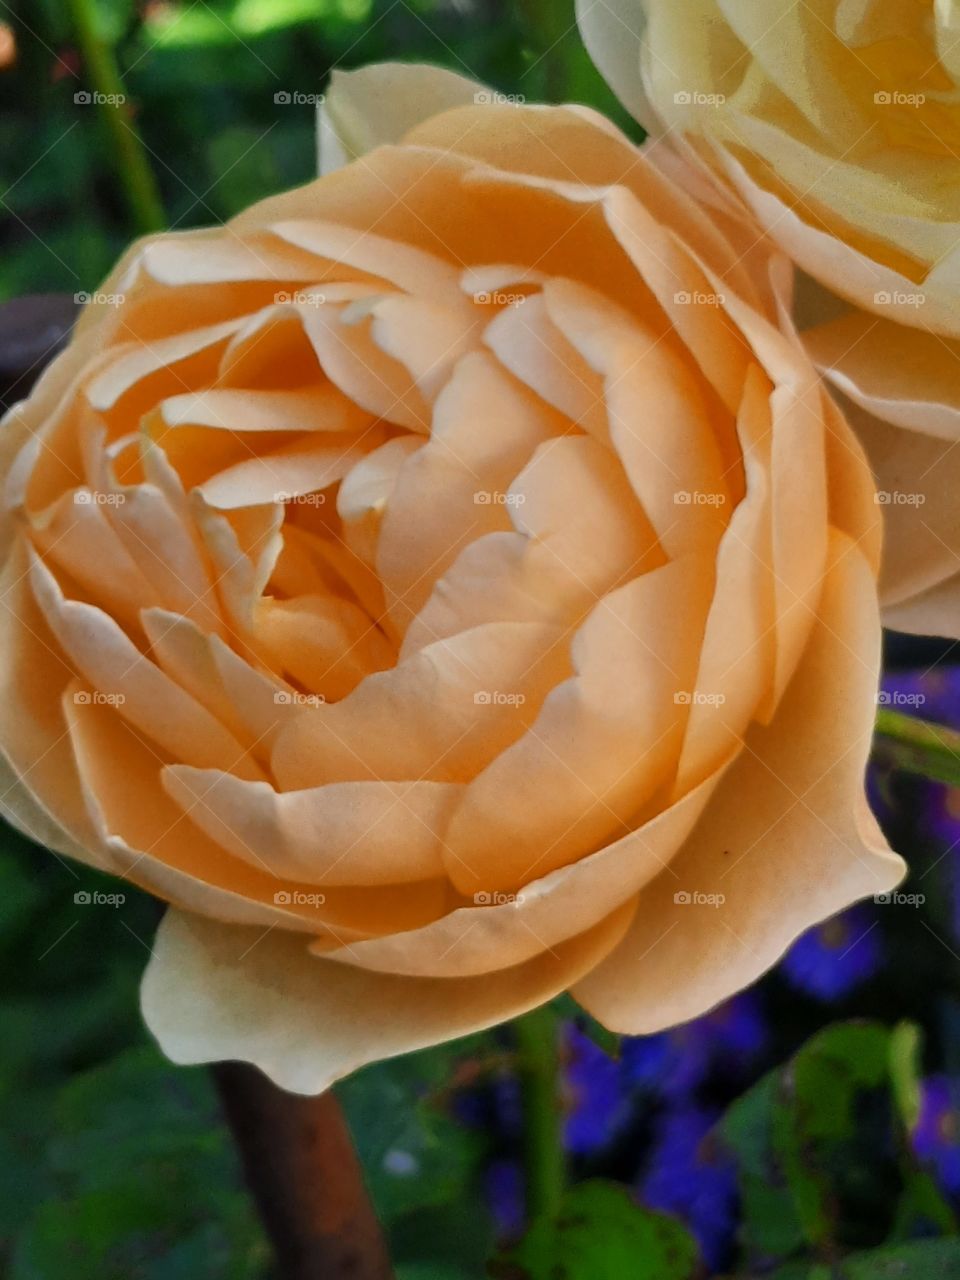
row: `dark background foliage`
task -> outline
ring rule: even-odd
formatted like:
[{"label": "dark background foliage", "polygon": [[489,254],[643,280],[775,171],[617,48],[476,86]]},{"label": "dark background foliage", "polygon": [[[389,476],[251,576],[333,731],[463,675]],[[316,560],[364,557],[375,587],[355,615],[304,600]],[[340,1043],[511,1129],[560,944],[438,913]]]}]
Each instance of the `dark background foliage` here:
[{"label": "dark background foliage", "polygon": [[[760,985],[696,1022],[663,1035],[615,1042],[561,1000],[555,1010],[564,1074],[564,1131],[575,1182],[559,1222],[525,1222],[515,1046],[509,1028],[366,1069],[339,1088],[403,1280],[473,1280],[487,1274],[531,1280],[692,1280],[710,1275],[805,1280],[960,1277],[957,1213],[960,1201],[960,976],[960,802],[945,788],[910,780],[877,766],[871,776],[874,806],[914,870],[905,891],[924,902],[867,903],[809,933]],[[157,917],[157,906],[132,889],[53,856],[6,830],[0,878],[0,1274],[14,1280],[266,1280],[271,1264],[206,1072],[166,1065],[138,1021],[137,987]],[[439,62],[529,101],[572,99],[592,104],[630,127],[587,59],[573,26],[571,0],[94,0],[95,33],[115,57],[125,83],[124,118],[141,132],[170,227],[217,223],[257,199],[314,175],[314,109],[281,98],[321,93],[330,70],[390,57]],[[94,289],[135,232],[103,114],[76,97],[91,87],[68,0],[0,0],[0,299],[40,292],[74,294]],[[932,670],[925,651],[891,648],[904,672],[888,680],[888,696],[960,728],[960,682],[948,668]]]}]

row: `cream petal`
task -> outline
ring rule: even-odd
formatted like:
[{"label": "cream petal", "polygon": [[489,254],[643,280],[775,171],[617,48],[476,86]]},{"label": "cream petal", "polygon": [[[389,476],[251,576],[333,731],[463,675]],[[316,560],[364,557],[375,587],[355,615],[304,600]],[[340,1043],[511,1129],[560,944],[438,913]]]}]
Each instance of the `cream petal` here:
[{"label": "cream petal", "polygon": [[[159,488],[149,484],[119,487],[113,491],[118,500],[106,509],[112,529],[117,533],[149,585],[146,595],[125,595],[124,602],[128,607],[135,599],[140,606],[149,601],[192,619],[204,630],[217,631],[221,626],[214,585],[200,556],[195,532],[186,524],[182,513]],[[93,576],[107,575],[106,559],[95,564]],[[59,559],[58,548],[52,548],[52,558]],[[79,582],[84,580],[74,572]]]},{"label": "cream petal", "polygon": [[436,581],[471,541],[488,532],[512,529],[503,499],[535,450],[563,429],[563,422],[507,375],[488,354],[479,352],[463,357],[436,403],[431,437],[424,447],[410,455],[398,472],[386,504],[377,553],[377,570],[402,625],[424,605]]},{"label": "cream petal", "polygon": [[[825,585],[818,622],[803,660],[770,727],[752,728],[740,759],[722,781],[696,830],[670,868],[642,893],[633,927],[617,950],[574,988],[575,998],[606,1026],[621,1033],[646,1034],[692,1019],[751,982],[774,963],[798,934],[863,896],[890,891],[904,875],[902,860],[890,852],[865,802],[863,780],[872,737],[880,647],[875,585],[869,568],[850,540],[837,535],[831,546],[832,563]],[[724,895],[720,907],[690,903],[691,894]]]},{"label": "cream petal", "polygon": [[547,404],[578,426],[602,439],[607,431],[602,382],[551,321],[544,297],[533,295],[520,305],[502,310],[488,325],[484,334],[484,341],[496,355],[501,365],[534,391]]},{"label": "cream petal", "polygon": [[394,885],[443,877],[444,871],[441,849],[442,832],[461,787],[433,782],[388,783],[379,781],[342,783],[306,790],[279,793],[266,783],[248,783],[220,771],[171,766],[164,770],[164,783],[171,796],[188,810],[192,821],[234,856],[268,865],[279,877],[319,885]]},{"label": "cream petal", "polygon": [[[710,386],[714,387],[729,412],[736,411],[749,362],[749,354],[742,336],[736,326],[724,322],[723,313],[734,309],[735,298],[727,286],[693,258],[688,248],[675,238],[668,229],[658,223],[629,192],[615,189],[603,204],[608,224],[659,303],[672,329],[690,350]],[[702,305],[696,303],[698,298],[711,300]]]},{"label": "cream petal", "polygon": [[[558,328],[603,379],[609,438],[666,555],[671,558],[715,545],[723,529],[731,493],[723,473],[723,462],[705,393],[690,368],[677,351],[592,290],[572,282],[556,280],[544,287],[546,310]],[[715,498],[713,503],[677,503],[692,493]]]},{"label": "cream petal", "polygon": [[[418,146],[470,156],[514,176],[512,181],[529,186],[533,177],[543,191],[565,191],[573,199],[577,184],[601,194],[614,186],[631,192],[658,224],[671,229],[699,258],[712,265],[743,295],[759,305],[769,288],[755,270],[763,256],[756,253],[757,229],[744,222],[742,204],[733,195],[723,193],[712,175],[700,174],[693,165],[682,164],[675,155],[670,163],[649,146],[639,150],[607,119],[586,107],[572,105],[550,108],[501,106],[478,110],[453,110],[425,121],[407,139]],[[546,273],[529,267],[478,288],[497,288],[523,280],[542,279]],[[588,259],[595,266],[600,237],[596,237]]]},{"label": "cream petal", "polygon": [[472,906],[453,911],[421,929],[353,943],[347,948],[324,952],[326,958],[380,972],[419,977],[457,978],[478,976],[522,963],[578,934],[629,901],[666,866],[692,830],[719,779],[712,778],[639,828],[598,852],[560,868],[524,887],[518,895],[485,894]]},{"label": "cream petal", "polygon": [[93,846],[106,850],[110,869],[165,900],[190,906],[220,921],[296,930],[341,946],[358,937],[369,937],[372,930],[351,928],[350,913],[325,904],[294,901],[291,883],[273,876],[268,865],[251,856],[239,862],[189,821],[187,812],[167,795],[161,784],[162,761],[118,716],[113,706],[75,699],[82,686],[75,684],[63,698],[69,733],[89,817],[97,832]]},{"label": "cream petal", "polygon": [[870,414],[903,429],[935,436],[951,443],[960,439],[960,390],[958,386],[958,366],[960,362],[960,342],[860,312],[853,312],[803,333],[803,340],[814,363],[836,388]]},{"label": "cream petal", "polygon": [[509,514],[517,532],[485,534],[466,547],[436,585],[429,600],[411,624],[403,647],[406,654],[429,642],[484,623],[511,619],[573,625],[610,589],[664,562],[663,554],[615,455],[592,437],[567,435],[541,445],[514,481],[507,496]]},{"label": "cream petal", "polygon": [[324,490],[338,481],[369,451],[381,443],[385,433],[381,427],[371,427],[360,437],[345,432],[342,436],[312,433],[307,437],[269,453],[246,459],[214,475],[199,486],[199,492],[209,506],[222,510],[284,502],[291,498]]},{"label": "cream petal", "polygon": [[264,599],[256,604],[254,615],[254,639],[257,649],[267,657],[271,668],[325,700],[333,702],[346,696],[368,675],[393,667],[395,650],[378,626],[357,606],[346,600],[323,596],[302,596],[291,600]]},{"label": "cream petal", "polygon": [[876,492],[865,450],[845,417],[831,396],[825,391],[823,395],[830,526],[850,537],[864,556],[876,575],[880,574],[883,531],[882,508],[876,503]]},{"label": "cream petal", "polygon": [[33,559],[30,574],[33,591],[51,631],[75,668],[101,693],[113,699],[121,715],[174,757],[201,767],[216,766],[235,769],[244,776],[255,778],[261,773],[239,742],[192,697],[139,652],[113,619],[95,607],[65,598],[55,578],[40,560]]},{"label": "cream petal", "polygon": [[190,506],[206,551],[213,563],[213,574],[224,609],[225,619],[236,642],[242,645],[249,635],[255,605],[265,590],[282,549],[283,504],[271,502],[233,514],[250,516],[252,524],[242,544],[236,525],[223,514],[208,505],[199,490],[190,494]]},{"label": "cream petal", "polygon": [[405,293],[428,297],[460,309],[464,301],[456,268],[435,255],[399,239],[394,240],[370,230],[331,222],[317,216],[307,221],[278,221],[273,230],[283,240],[330,262],[332,271],[339,275],[351,268],[384,281]]},{"label": "cream petal", "polygon": [[643,37],[647,19],[643,0],[576,0],[576,10],[579,29],[591,57],[624,106],[648,131],[657,132],[657,117],[643,89],[640,74]]},{"label": "cream petal", "polygon": [[690,713],[673,793],[677,797],[717,770],[735,751],[750,720],[769,711],[774,686],[776,622],[771,554],[771,506],[770,453],[772,445],[770,387],[766,377],[755,367],[749,378],[739,423],[743,444],[747,479],[746,496],[734,512],[716,554],[715,587],[703,637],[696,676],[691,691]]},{"label": "cream petal", "polygon": [[895,427],[848,402],[842,406],[867,454],[876,484],[875,500],[884,523],[884,541],[881,577],[881,599],[885,609],[907,605],[912,597],[925,594],[955,575],[960,567],[960,512],[955,498],[960,482],[960,443]]},{"label": "cream petal", "polygon": [[409,430],[428,434],[430,417],[429,407],[408,369],[385,352],[374,339],[368,317],[349,322],[341,309],[327,306],[304,315],[304,327],[325,373],[340,390],[369,414]]},{"label": "cream petal", "polygon": [[370,452],[349,471],[340,485],[337,496],[337,511],[343,525],[343,537],[349,547],[364,564],[373,567],[376,563],[380,531],[384,514],[403,467],[410,456],[425,445],[423,438],[415,435],[404,435],[392,439]]},{"label": "cream petal", "polygon": [[500,752],[467,789],[447,832],[444,850],[451,879],[464,894],[511,891],[627,833],[657,791],[672,779],[688,709],[678,694],[692,686],[712,571],[709,562],[688,558],[651,571],[604,597],[578,632],[573,645],[574,676],[550,692],[538,717],[512,747]]},{"label": "cream petal", "polygon": [[[854,305],[879,314],[881,318],[899,320],[908,325],[919,323],[929,330],[960,337],[960,318],[957,313],[956,294],[925,288],[895,269],[878,262],[832,233],[810,225],[776,195],[762,188],[729,153],[724,153],[723,162],[733,182],[758,220],[797,266]],[[922,294],[925,300],[919,309],[908,300]]]},{"label": "cream petal", "polygon": [[[569,659],[561,630],[541,624],[508,622],[485,625],[426,647],[392,669],[368,677],[348,696],[336,704],[309,708],[278,735],[272,770],[282,790],[304,789],[324,783],[357,780],[402,781],[412,779],[458,782],[473,775],[522,733],[550,689],[569,672]],[[511,694],[511,700],[499,700],[498,694]]]},{"label": "cream petal", "polygon": [[0,586],[0,748],[4,778],[0,790],[0,811],[16,828],[54,850],[105,870],[113,870],[111,860],[88,817],[67,733],[61,698],[72,677],[30,589],[26,548],[16,544],[4,566]]},{"label": "cream petal", "polygon": [[148,609],[141,616],[152,656],[165,673],[212,714],[265,766],[274,736],[292,708],[292,697],[289,688],[275,677],[253,667],[218,636],[206,633],[187,617],[159,609]]},{"label": "cream petal", "polygon": [[485,89],[480,83],[443,68],[424,64],[384,62],[349,71],[334,70],[318,118],[318,157],[320,174],[328,174],[383,144],[399,142],[407,132],[429,117],[456,106],[472,104]]},{"label": "cream petal", "polygon": [[886,625],[896,630],[923,636],[942,636],[960,640],[960,574],[956,574],[932,587],[900,603],[886,605],[884,609],[884,621]]},{"label": "cream petal", "polygon": [[126,343],[115,348],[115,355],[88,384],[85,391],[86,397],[93,408],[101,412],[109,411],[138,383],[156,373],[174,368],[179,364],[201,353],[217,349],[241,327],[243,317],[196,329],[189,329],[169,337],[141,343]]},{"label": "cream petal", "polygon": [[620,940],[630,915],[625,909],[578,938],[513,969],[460,982],[374,975],[311,956],[300,941],[277,930],[265,935],[253,929],[230,928],[170,910],[160,926],[141,990],[144,1018],[167,1056],[181,1065],[228,1059],[252,1062],[280,1087],[299,1093],[319,1093],[363,1064],[454,1038],[516,1016],[552,998],[595,965]]},{"label": "cream petal", "polygon": [[244,238],[212,228],[201,232],[169,233],[146,247],[141,258],[142,267],[156,283],[171,287],[268,281],[310,281],[313,268],[310,254],[293,248],[287,243],[255,237]]},{"label": "cream petal", "polygon": [[300,390],[260,391],[247,388],[211,390],[168,397],[159,407],[161,417],[166,427],[201,426],[233,432],[306,431],[342,432],[360,429],[370,424],[370,418],[330,385],[320,385]]},{"label": "cream petal", "polygon": [[108,513],[108,505],[97,500],[96,496],[85,486],[74,493],[65,495],[33,522],[33,543],[51,562],[69,575],[92,601],[133,631],[137,626],[139,608],[143,602],[158,603],[150,580],[117,532]]},{"label": "cream petal", "polygon": [[371,335],[380,348],[404,366],[410,373],[418,390],[428,402],[433,403],[447,381],[457,361],[477,346],[479,325],[475,309],[464,300],[464,305],[456,309],[422,297],[395,296],[373,303],[369,309],[373,319]]}]

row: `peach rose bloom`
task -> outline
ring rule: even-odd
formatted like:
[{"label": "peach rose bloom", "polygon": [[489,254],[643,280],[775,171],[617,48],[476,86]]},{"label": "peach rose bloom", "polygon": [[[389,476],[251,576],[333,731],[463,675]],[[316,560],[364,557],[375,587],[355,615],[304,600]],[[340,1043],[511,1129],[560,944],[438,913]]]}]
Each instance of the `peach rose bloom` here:
[{"label": "peach rose bloom", "polygon": [[904,630],[960,636],[960,289],[960,48],[957,4],[935,0],[766,0],[578,0],[582,32],[596,61],[624,102],[654,135],[665,135],[720,176],[791,258],[819,284],[801,285],[798,313],[812,357],[832,383],[869,453],[888,524],[883,579],[887,622]]},{"label": "peach rose bloom", "polygon": [[316,1092],[363,1063],[447,1039],[519,1014],[566,990],[614,1031],[648,1032],[697,1016],[766,970],[802,930],[862,896],[891,890],[903,873],[869,813],[862,790],[878,681],[878,512],[865,459],[794,335],[776,321],[790,283],[785,260],[744,253],[751,229],[710,216],[600,117],[581,109],[507,106],[450,73],[388,65],[335,80],[321,132],[327,161],[363,157],[212,230],[163,235],[135,247],[84,313],[71,346],[3,425],[6,521],[1,722],[6,812],[21,829],[55,849],[135,882],[169,902],[142,991],[147,1022],[174,1061],[249,1060],[291,1091]]}]

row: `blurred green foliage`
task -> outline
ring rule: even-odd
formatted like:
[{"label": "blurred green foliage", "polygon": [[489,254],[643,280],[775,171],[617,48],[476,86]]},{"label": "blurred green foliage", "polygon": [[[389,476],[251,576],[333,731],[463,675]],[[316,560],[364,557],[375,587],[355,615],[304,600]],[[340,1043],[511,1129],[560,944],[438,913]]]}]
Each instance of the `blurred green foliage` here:
[{"label": "blurred green foliage", "polygon": [[[0,885],[0,1275],[21,1280],[266,1280],[270,1261],[206,1072],[172,1068],[150,1044],[138,1018],[137,989],[156,919],[156,905],[125,885],[122,905],[75,901],[76,893],[116,893],[117,885],[40,851],[6,831]],[[596,106],[636,134],[591,66],[573,26],[573,0],[95,0],[96,28],[124,75],[127,118],[141,134],[172,228],[217,224],[259,198],[313,177],[314,109],[295,98],[322,92],[331,70],[393,57],[438,62],[527,100],[576,100]],[[919,1036],[911,1024],[850,1023],[829,1027],[730,1106],[715,1135],[735,1159],[742,1212],[738,1276],[791,1280],[949,1280],[960,1275],[955,1213],[913,1158],[906,1134],[917,1118]],[[0,298],[47,290],[74,292],[95,288],[134,233],[108,139],[96,109],[74,97],[91,88],[63,0],[0,2],[0,107]],[[489,1139],[454,1120],[449,1103],[456,1083],[501,1070],[504,1043],[492,1034],[369,1068],[339,1087],[402,1280],[481,1280],[496,1249],[493,1223],[479,1192]],[[622,1185],[594,1180],[573,1186],[557,1221],[540,1222],[492,1264],[497,1276],[534,1280],[693,1280],[705,1274],[694,1242],[676,1221],[641,1209]],[[612,1038],[587,1022],[586,1031],[607,1051]]]},{"label": "blurred green foliage", "polygon": [[754,1264],[804,1251],[827,1256],[937,1231],[951,1234],[957,1228],[952,1210],[914,1159],[907,1137],[915,1120],[914,1101],[919,1069],[916,1029],[904,1024],[892,1030],[875,1022],[832,1025],[812,1038],[788,1065],[765,1077],[730,1107],[718,1131],[736,1155],[741,1194],[744,1259]]},{"label": "blurred green foliage", "polygon": [[[619,114],[617,104],[588,59],[573,25],[573,0],[253,0],[95,0],[99,34],[115,52],[128,100],[120,109],[141,134],[172,227],[186,228],[222,222],[255,200],[310,179],[315,170],[314,109],[295,96],[321,93],[331,70],[390,58],[438,63],[531,101],[570,98]],[[76,45],[65,0],[17,0],[0,6],[0,20],[13,28],[16,58],[0,75],[0,299],[32,291],[94,289],[134,233],[116,173],[116,160],[96,107],[73,99],[92,88]]]},{"label": "blurred green foliage", "polygon": [[519,1246],[494,1264],[493,1273],[500,1280],[604,1280],[690,1280],[698,1268],[697,1247],[681,1226],[669,1217],[645,1211],[633,1203],[626,1189],[613,1183],[589,1181],[570,1189],[556,1221],[535,1223]]}]

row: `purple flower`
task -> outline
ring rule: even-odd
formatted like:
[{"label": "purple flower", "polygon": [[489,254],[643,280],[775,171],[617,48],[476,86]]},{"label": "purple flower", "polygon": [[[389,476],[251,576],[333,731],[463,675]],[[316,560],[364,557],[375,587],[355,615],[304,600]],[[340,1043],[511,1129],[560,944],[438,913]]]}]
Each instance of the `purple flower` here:
[{"label": "purple flower", "polygon": [[951,1194],[960,1194],[960,1093],[955,1082],[944,1076],[931,1076],[922,1083],[920,1116],[912,1135],[912,1145],[919,1159],[930,1167],[942,1189]]},{"label": "purple flower", "polygon": [[810,930],[798,939],[782,961],[781,969],[785,977],[795,988],[823,1001],[837,1000],[847,995],[874,975],[882,963],[883,951],[879,923],[862,906],[854,908]]},{"label": "purple flower", "polygon": [[606,1145],[615,1134],[629,1113],[629,1102],[623,1090],[620,1065],[571,1023],[564,1030],[565,1068],[565,1084],[568,1101],[564,1138],[565,1145],[573,1154],[588,1155]]},{"label": "purple flower", "polygon": [[945,664],[930,669],[889,672],[883,678],[879,700],[881,705],[913,716],[940,722],[960,729],[960,668]]},{"label": "purple flower", "polygon": [[758,995],[754,992],[745,992],[725,1002],[707,1014],[685,1025],[652,1036],[623,1038],[622,1047],[623,1072],[627,1080],[636,1085],[656,1090],[665,1096],[676,1098],[687,1095],[697,1088],[712,1070],[738,1073],[758,1055],[766,1043],[767,1032]]},{"label": "purple flower", "polygon": [[717,1116],[699,1108],[682,1108],[666,1113],[661,1119],[646,1171],[638,1186],[639,1199],[649,1208],[673,1214],[683,1221],[699,1243],[702,1255],[712,1271],[723,1267],[729,1255],[737,1222],[737,1190],[735,1165],[710,1132]]},{"label": "purple flower", "polygon": [[484,1172],[484,1196],[495,1223],[498,1239],[513,1240],[521,1235],[525,1226],[525,1196],[523,1172],[519,1162],[511,1159],[498,1159],[491,1162]]}]

